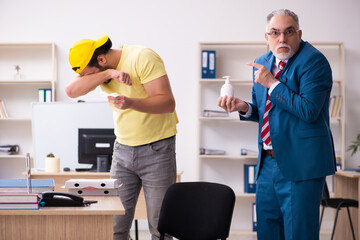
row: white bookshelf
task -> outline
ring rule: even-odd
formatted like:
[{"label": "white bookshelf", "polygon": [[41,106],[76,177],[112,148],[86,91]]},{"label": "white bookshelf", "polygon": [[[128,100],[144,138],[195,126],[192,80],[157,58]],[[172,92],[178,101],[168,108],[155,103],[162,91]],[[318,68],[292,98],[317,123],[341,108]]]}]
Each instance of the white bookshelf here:
[{"label": "white bookshelf", "polygon": [[[52,95],[51,100],[55,102],[56,96],[56,80],[57,76],[56,55],[56,47],[55,43],[0,43],[0,98],[4,103],[8,114],[8,118],[0,118],[0,145],[17,144],[21,147],[18,155],[8,155],[0,154],[0,161],[1,167],[0,174],[1,178],[17,177],[22,178],[21,172],[24,171],[25,153],[33,154],[31,121],[32,121],[31,104],[38,101],[38,89],[52,89]],[[16,72],[15,67],[17,64],[20,68],[20,77],[15,77]]]}]

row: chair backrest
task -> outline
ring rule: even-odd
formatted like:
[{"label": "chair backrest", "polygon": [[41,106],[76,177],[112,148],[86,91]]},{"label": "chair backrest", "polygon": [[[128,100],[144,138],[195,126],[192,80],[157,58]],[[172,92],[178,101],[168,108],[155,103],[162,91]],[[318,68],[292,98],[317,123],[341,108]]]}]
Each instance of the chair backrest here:
[{"label": "chair backrest", "polygon": [[330,196],[328,188],[326,181],[325,182],[322,194],[322,196],[320,204],[325,207],[328,206],[329,206],[328,203],[329,198],[330,200]]},{"label": "chair backrest", "polygon": [[158,230],[162,235],[166,233],[181,240],[201,240],[226,239],[229,234],[231,222],[235,201],[235,195],[233,190],[229,187],[222,184],[206,182],[182,182],[171,185],[167,191],[164,197],[159,217]]},{"label": "chair backrest", "polygon": [[330,196],[328,188],[326,181],[325,180],[324,188],[322,194],[322,199],[320,200],[327,201],[330,197]]}]

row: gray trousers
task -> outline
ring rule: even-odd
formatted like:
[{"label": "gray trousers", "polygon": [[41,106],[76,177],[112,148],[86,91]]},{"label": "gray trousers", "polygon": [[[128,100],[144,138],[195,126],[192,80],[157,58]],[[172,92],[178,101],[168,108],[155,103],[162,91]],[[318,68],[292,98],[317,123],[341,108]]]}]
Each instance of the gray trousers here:
[{"label": "gray trousers", "polygon": [[114,240],[128,240],[130,230],[134,216],[135,209],[141,187],[143,187],[146,202],[148,223],[150,232],[152,236],[152,240],[158,240],[160,235],[157,228],[160,210],[163,198],[168,187],[176,182],[176,168],[175,145],[175,136],[170,138],[165,139],[148,144],[134,147],[123,145],[117,142],[115,143],[112,164],[110,172],[110,177],[117,180],[123,184],[119,189],[119,195],[122,203],[125,209],[125,215],[118,215],[114,216]]}]

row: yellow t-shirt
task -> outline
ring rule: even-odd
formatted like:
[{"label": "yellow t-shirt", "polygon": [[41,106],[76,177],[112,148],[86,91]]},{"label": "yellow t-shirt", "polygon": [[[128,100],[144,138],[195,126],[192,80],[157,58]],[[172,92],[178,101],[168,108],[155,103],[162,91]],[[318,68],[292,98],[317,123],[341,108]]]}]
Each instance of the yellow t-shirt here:
[{"label": "yellow t-shirt", "polygon": [[[113,111],[113,115],[115,130],[115,134],[119,143],[130,146],[137,146],[153,142],[173,136],[177,133],[176,126],[178,122],[176,112],[161,114],[152,114],[136,111],[132,109],[121,110],[113,106],[113,104],[109,104]],[[128,73],[132,83],[132,87],[112,80],[108,83],[101,84],[102,90],[108,93],[116,93],[131,98],[146,98],[149,96],[142,85],[165,75],[166,75],[165,67],[163,62],[159,55],[152,50],[141,46],[123,45],[121,57],[120,61],[116,69]]]}]

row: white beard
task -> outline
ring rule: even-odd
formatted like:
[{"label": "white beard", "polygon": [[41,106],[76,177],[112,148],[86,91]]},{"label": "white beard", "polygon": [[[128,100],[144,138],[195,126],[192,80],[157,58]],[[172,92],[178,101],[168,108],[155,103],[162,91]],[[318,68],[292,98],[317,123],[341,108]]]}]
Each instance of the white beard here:
[{"label": "white beard", "polygon": [[[286,44],[281,44],[279,45],[278,45],[273,53],[277,59],[282,60],[282,61],[290,59],[295,53],[292,49],[290,45]],[[285,47],[289,49],[289,51],[285,53],[279,53],[277,52],[279,48],[282,48],[280,47]]]}]

